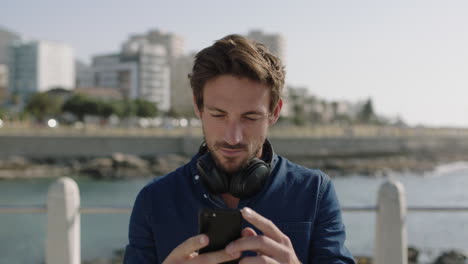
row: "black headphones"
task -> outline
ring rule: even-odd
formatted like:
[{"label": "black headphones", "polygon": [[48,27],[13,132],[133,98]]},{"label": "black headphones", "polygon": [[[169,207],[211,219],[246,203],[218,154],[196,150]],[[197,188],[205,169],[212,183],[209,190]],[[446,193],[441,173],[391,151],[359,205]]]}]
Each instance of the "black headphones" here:
[{"label": "black headphones", "polygon": [[270,174],[273,155],[273,150],[269,141],[265,140],[262,153],[262,159],[254,158],[240,171],[230,177],[221,171],[218,170],[214,161],[205,143],[203,143],[199,150],[199,154],[201,154],[197,161],[197,169],[203,182],[210,192],[215,194],[228,193],[239,199],[245,199],[253,196],[261,190]]}]

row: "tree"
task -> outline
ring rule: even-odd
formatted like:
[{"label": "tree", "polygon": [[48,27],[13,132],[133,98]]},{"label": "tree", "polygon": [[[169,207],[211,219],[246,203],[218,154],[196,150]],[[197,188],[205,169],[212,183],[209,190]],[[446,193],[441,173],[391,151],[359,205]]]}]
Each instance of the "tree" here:
[{"label": "tree", "polygon": [[84,95],[80,94],[76,94],[67,100],[64,104],[62,108],[62,111],[71,113],[77,117],[80,121],[83,121],[84,116],[90,111],[86,108],[86,104],[90,101],[90,99]]},{"label": "tree", "polygon": [[6,109],[0,107],[0,119],[5,119],[7,115],[7,113]]},{"label": "tree", "polygon": [[301,104],[295,104],[293,108],[294,115],[292,120],[295,125],[301,126],[305,125],[305,119],[304,106]]},{"label": "tree", "polygon": [[376,120],[376,116],[374,110],[372,100],[369,98],[364,104],[361,110],[358,115],[358,118],[360,122],[366,123],[370,123]]},{"label": "tree", "polygon": [[140,117],[153,117],[157,116],[158,112],[158,111],[157,107],[155,103],[144,100],[138,99],[137,98],[134,102],[136,107],[136,115]]},{"label": "tree", "polygon": [[58,98],[54,96],[50,96],[46,93],[35,93],[30,99],[25,107],[25,111],[28,112],[36,118],[41,121],[47,116],[51,116],[60,114],[62,106],[62,101]]},{"label": "tree", "polygon": [[158,109],[154,103],[142,99],[130,100],[126,99],[122,100],[105,101],[105,100],[93,98],[80,94],[76,94],[66,101],[62,108],[63,112],[69,112],[75,115],[78,119],[82,121],[85,115],[92,115],[107,118],[113,114],[121,118],[132,116],[147,117],[155,117],[158,113]]},{"label": "tree", "polygon": [[136,116],[137,110],[136,104],[135,104],[133,100],[131,100],[125,99],[127,100],[120,101],[121,107],[121,111],[119,116],[124,117]]},{"label": "tree", "polygon": [[113,114],[119,115],[119,112],[123,112],[122,108],[121,103],[117,102],[109,102],[98,99],[85,96],[81,94],[77,94],[68,99],[63,106],[62,109],[65,112],[69,112],[75,115],[78,119],[82,121],[85,115],[89,115],[98,116],[106,118]]}]

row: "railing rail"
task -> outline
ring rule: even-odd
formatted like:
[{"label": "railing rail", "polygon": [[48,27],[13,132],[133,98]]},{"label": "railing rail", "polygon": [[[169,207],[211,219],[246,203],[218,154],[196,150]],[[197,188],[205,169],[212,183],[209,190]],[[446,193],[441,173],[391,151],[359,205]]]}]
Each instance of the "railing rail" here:
[{"label": "railing rail", "polygon": [[[30,205],[26,206],[16,205],[0,205],[0,214],[42,214],[47,213],[47,205]],[[79,210],[80,214],[131,214],[132,207],[108,206],[100,206],[98,207],[80,207]]]},{"label": "railing rail", "polygon": [[[0,214],[43,214],[47,213],[47,205],[0,205]],[[97,207],[80,207],[79,211],[82,214],[130,214],[132,210],[132,207],[118,206],[101,206]],[[455,213],[459,212],[464,213],[468,213],[468,206],[462,206],[410,206],[406,208],[408,212],[448,212]],[[343,212],[375,212],[379,209],[375,206],[344,206],[341,208]]]}]

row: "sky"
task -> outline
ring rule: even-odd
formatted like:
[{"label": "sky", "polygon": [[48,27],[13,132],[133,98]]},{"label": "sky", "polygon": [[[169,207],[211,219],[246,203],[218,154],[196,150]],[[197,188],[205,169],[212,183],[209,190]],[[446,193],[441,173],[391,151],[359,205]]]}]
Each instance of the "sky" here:
[{"label": "sky", "polygon": [[93,55],[117,52],[121,44],[131,34],[140,34],[156,28],[184,37],[186,52],[196,51],[212,44],[215,40],[232,33],[246,34],[249,30],[260,29],[267,33],[278,33],[283,35],[287,41],[286,56],[287,83],[294,86],[309,88],[311,94],[330,100],[347,100],[354,101],[372,98],[376,112],[391,117],[399,116],[411,125],[468,127],[468,15],[468,1],[464,0],[325,0],[321,1],[243,0],[231,1],[213,0],[183,1],[179,0],[161,1],[82,0],[78,1],[54,0],[29,1],[21,0],[3,1],[0,10],[0,25],[27,38],[63,42],[72,46],[78,59],[88,62]]}]

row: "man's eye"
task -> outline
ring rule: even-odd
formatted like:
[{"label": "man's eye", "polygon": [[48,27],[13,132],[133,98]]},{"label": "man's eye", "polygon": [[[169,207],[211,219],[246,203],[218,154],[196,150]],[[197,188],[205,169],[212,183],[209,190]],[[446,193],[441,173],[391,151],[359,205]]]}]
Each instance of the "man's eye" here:
[{"label": "man's eye", "polygon": [[224,115],[222,114],[211,114],[212,117],[219,118],[224,117]]},{"label": "man's eye", "polygon": [[254,117],[248,117],[248,116],[244,118],[250,121],[255,121],[259,119],[260,118]]}]

